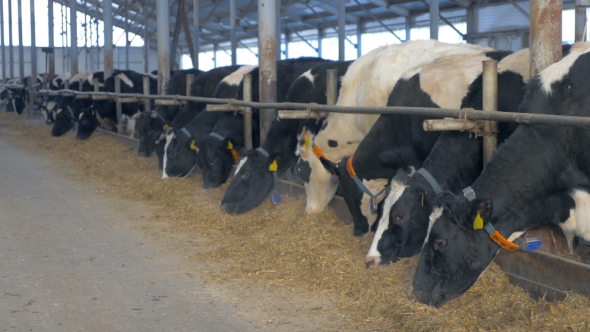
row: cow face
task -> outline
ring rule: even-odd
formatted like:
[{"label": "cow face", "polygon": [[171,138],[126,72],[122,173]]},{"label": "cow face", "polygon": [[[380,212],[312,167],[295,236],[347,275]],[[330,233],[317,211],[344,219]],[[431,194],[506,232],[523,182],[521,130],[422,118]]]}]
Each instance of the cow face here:
[{"label": "cow face", "polygon": [[20,115],[24,111],[25,105],[25,97],[24,90],[20,89],[7,89],[7,102],[8,103],[6,109],[7,112],[15,112]]},{"label": "cow face", "polygon": [[148,157],[155,151],[157,142],[162,141],[161,145],[165,145],[165,133],[168,126],[162,119],[157,116],[154,111],[150,112],[142,112],[138,112],[134,117],[138,119],[139,143],[138,156]]},{"label": "cow face", "polygon": [[166,133],[166,142],[163,157],[163,178],[166,178],[170,176],[181,177],[187,177],[197,164],[197,150],[194,139],[186,136],[182,131],[169,128]]},{"label": "cow face", "polygon": [[248,152],[240,161],[236,169],[234,176],[229,185],[221,202],[221,205],[227,213],[234,214],[239,214],[247,212],[260,204],[272,190],[274,185],[273,173],[269,169],[272,161],[277,159],[263,156],[260,152],[254,150]]},{"label": "cow face", "polygon": [[96,113],[95,109],[91,106],[90,108],[85,108],[81,110],[79,117],[79,123],[76,138],[78,140],[84,140],[90,137],[99,125],[99,122]]},{"label": "cow face", "polygon": [[322,212],[326,207],[335,194],[338,187],[338,174],[336,168],[331,167],[332,174],[327,170],[322,162],[312,151],[313,134],[304,128],[302,132],[298,137],[299,142],[296,153],[300,158],[296,166],[296,172],[304,182],[306,194],[306,202],[305,213],[310,214],[316,214]]},{"label": "cow face", "polygon": [[222,140],[211,136],[207,136],[202,141],[197,144],[199,148],[197,156],[202,173],[203,179],[203,184],[204,188],[217,188],[226,181],[230,174],[233,166],[235,162],[231,150],[234,149],[232,140],[227,138]]},{"label": "cow face", "polygon": [[55,114],[55,121],[53,125],[51,135],[55,137],[58,137],[63,135],[72,129],[77,121],[74,113],[69,107],[65,109],[58,108]]},{"label": "cow face", "polygon": [[477,280],[491,262],[499,250],[499,246],[492,241],[485,230],[473,230],[473,220],[479,215],[486,222],[491,222],[492,202],[488,199],[477,199],[469,204],[464,199],[460,201],[454,196],[450,194],[443,194],[435,204],[434,212],[440,215],[432,221],[431,229],[422,249],[421,256],[413,281],[413,296],[420,302],[434,306],[439,307],[448,301],[459,296],[468,290]]}]

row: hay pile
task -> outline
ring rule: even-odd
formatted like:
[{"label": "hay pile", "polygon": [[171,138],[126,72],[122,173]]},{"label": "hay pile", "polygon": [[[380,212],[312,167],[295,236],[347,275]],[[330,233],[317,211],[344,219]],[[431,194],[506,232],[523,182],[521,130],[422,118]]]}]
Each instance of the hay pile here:
[{"label": "hay pile", "polygon": [[200,176],[192,176],[187,179],[175,179],[161,180],[156,160],[137,157],[135,152],[104,136],[95,135],[87,142],[76,142],[70,134],[60,138],[49,137],[50,128],[19,121],[11,125],[11,129],[22,134],[8,138],[28,148],[55,157],[54,161],[76,168],[82,175],[98,179],[112,189],[111,193],[129,199],[144,202],[153,207],[151,213],[153,220],[169,222],[173,231],[198,234],[207,240],[193,243],[201,249],[193,258],[206,261],[216,267],[210,271],[198,271],[212,280],[226,280],[252,282],[289,288],[295,291],[310,291],[329,296],[337,301],[343,329],[380,330],[471,330],[564,330],[581,331],[590,329],[590,301],[585,297],[574,295],[559,303],[532,300],[523,290],[508,283],[508,279],[494,263],[483,276],[465,295],[438,309],[409,301],[407,294],[418,258],[405,259],[396,264],[368,270],[364,267],[364,257],[370,244],[370,239],[352,237],[352,225],[344,225],[330,210],[318,216],[303,216],[304,199],[284,198],[283,205],[275,206],[267,200],[258,208],[244,215],[232,216],[223,213],[218,204],[225,189],[202,190]]}]

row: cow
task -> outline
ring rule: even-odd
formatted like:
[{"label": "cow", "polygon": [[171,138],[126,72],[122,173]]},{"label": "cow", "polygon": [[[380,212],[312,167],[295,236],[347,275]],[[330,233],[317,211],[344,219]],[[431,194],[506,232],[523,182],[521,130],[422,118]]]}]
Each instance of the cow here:
[{"label": "cow", "polygon": [[[61,96],[59,95],[48,95],[42,102],[39,109],[43,116],[46,124],[53,124],[55,121],[55,115],[56,107],[59,103]],[[49,85],[49,90],[55,91],[64,89],[65,85],[65,81],[71,78],[71,73],[64,73],[53,78]]]},{"label": "cow", "polygon": [[[7,103],[6,112],[15,112],[20,115],[23,112],[26,105],[26,101],[29,99],[28,89],[31,80],[31,76],[26,76],[22,81],[22,82],[18,79],[10,79],[0,92],[0,100],[5,101],[6,99]],[[37,75],[36,84],[42,83],[43,79],[43,75]]]},{"label": "cow", "polygon": [[[63,96],[57,100],[59,102],[55,108],[55,121],[53,124],[51,135],[57,137],[63,135],[73,128],[79,122],[82,109],[87,108],[91,105],[92,99],[88,98],[76,99],[75,96]],[[71,82],[69,85],[70,90],[94,91],[93,82],[94,77],[99,78],[99,84],[104,82],[104,72],[97,72],[87,71],[85,72],[81,72],[71,77]],[[80,83],[82,83],[82,87],[80,89]]]},{"label": "cow", "polygon": [[[295,154],[298,128],[305,126],[316,133],[323,121],[293,120],[284,119],[280,121],[274,120],[264,141],[258,149],[248,151],[240,161],[232,179],[221,202],[221,206],[229,213],[234,214],[244,213],[258,206],[277,184],[277,179],[288,169],[294,166],[297,161]],[[285,98],[286,102],[303,103],[311,103],[326,104],[326,70],[331,69],[337,70],[339,77],[345,74],[351,62],[328,62],[317,65],[305,72],[291,84]]]},{"label": "cow", "polygon": [[[575,235],[590,241],[590,196],[589,192],[590,161],[590,134],[587,129],[539,125],[520,125],[507,141],[496,152],[477,179],[467,190],[471,195],[440,194],[436,198],[421,256],[414,276],[412,297],[420,302],[438,307],[468,290],[487,268],[502,247],[511,250],[524,247],[513,242],[526,231],[541,224],[554,223],[560,226],[570,243]],[[560,61],[549,66],[527,84],[524,99],[519,108],[524,113],[582,116],[590,116],[590,95],[588,85],[590,74],[590,43],[581,43],[572,46],[570,53]]]},{"label": "cow", "polygon": [[[163,162],[162,179],[168,178],[169,176],[184,177],[188,176],[193,169],[198,165],[198,148],[196,144],[212,131],[215,125],[221,116],[221,112],[201,112],[184,127],[176,127],[168,128],[166,135],[166,139]],[[259,67],[250,65],[248,66],[241,66],[230,74],[225,77],[217,84],[214,94],[214,98],[236,98],[243,77]]]},{"label": "cow", "polygon": [[[412,176],[401,173],[393,178],[390,191],[385,201],[380,221],[366,260],[367,268],[373,268],[381,264],[396,262],[399,258],[413,256],[420,252],[428,225],[428,217],[432,210],[433,199],[436,193],[434,187],[439,186],[443,189],[455,192],[471,184],[482,171],[482,141],[470,139],[468,135],[458,132],[444,132],[439,139],[428,157],[424,162],[423,167],[432,178],[428,179],[421,173],[416,173]],[[529,79],[528,70],[528,48],[505,57],[499,64],[498,89],[499,87],[498,111],[514,111],[514,105],[519,105],[524,94],[524,86]],[[469,93],[471,100],[463,100],[462,107],[481,109],[481,75],[471,85],[477,89],[477,94]],[[503,142],[516,128],[515,124],[507,123],[499,123],[499,143]],[[565,55],[570,49],[566,44],[563,49]],[[433,180],[436,185],[430,185]]]},{"label": "cow", "polygon": [[[165,143],[165,135],[167,127],[172,126],[172,127],[181,128],[188,124],[191,120],[205,108],[204,103],[189,101],[179,110],[173,107],[157,106],[153,112],[142,112],[138,115],[134,115],[138,118],[139,144],[138,155],[148,157],[155,151],[158,157],[160,171],[163,167],[163,155]],[[196,97],[213,97],[217,85],[223,78],[239,68],[238,66],[230,66],[216,68],[200,74],[196,76],[191,87],[190,95]],[[167,94],[184,94],[186,90],[186,76],[181,74],[175,74],[171,79],[171,83],[167,89]],[[182,91],[183,81],[184,79],[184,91]]]},{"label": "cow", "polygon": [[[233,165],[239,162],[239,156],[237,151],[241,150],[244,145],[244,128],[243,115],[227,112],[222,114],[210,135],[197,142],[198,151],[197,158],[200,162],[198,167],[201,167],[203,183],[204,188],[216,188],[227,181],[232,169]],[[327,61],[319,58],[300,58],[277,61],[277,102],[283,102],[290,85],[296,80],[298,76],[315,65]],[[259,144],[258,110],[253,108],[252,125],[253,148],[257,148]],[[258,101],[258,70],[252,70],[252,101]],[[242,100],[243,90],[242,85],[240,82],[237,98]]]},{"label": "cow", "polygon": [[[108,118],[112,120],[116,123],[117,119],[115,102],[111,100],[95,100],[81,113],[77,135],[77,139],[81,140],[88,139],[99,125],[103,118]],[[105,79],[103,92],[115,92],[115,78],[118,77],[121,82],[120,89],[121,93],[134,93],[143,94],[143,74],[128,70],[115,70],[114,73]],[[123,103],[121,107],[122,115],[131,117],[141,110],[143,106],[136,102],[130,103]],[[151,75],[147,75],[149,78],[150,94],[157,94],[157,80]],[[128,127],[135,127],[131,125]]]},{"label": "cow", "polygon": [[[410,77],[427,64],[440,57],[456,54],[480,53],[493,50],[479,45],[461,44],[447,44],[432,40],[425,41],[412,41],[397,45],[391,45],[379,48],[356,60],[349,68],[343,80],[337,106],[385,106],[388,102],[388,98],[395,84],[403,74]],[[307,170],[307,174],[299,175],[310,180],[304,182],[307,199],[305,213],[314,214],[322,212],[336,192],[338,181],[335,171],[324,168],[324,164],[334,164],[339,162],[345,157],[353,154],[361,141],[365,137],[379,117],[379,115],[330,113],[316,137],[309,133],[299,134],[304,137],[295,152],[301,156],[297,169]],[[314,144],[308,144],[311,140]]]}]

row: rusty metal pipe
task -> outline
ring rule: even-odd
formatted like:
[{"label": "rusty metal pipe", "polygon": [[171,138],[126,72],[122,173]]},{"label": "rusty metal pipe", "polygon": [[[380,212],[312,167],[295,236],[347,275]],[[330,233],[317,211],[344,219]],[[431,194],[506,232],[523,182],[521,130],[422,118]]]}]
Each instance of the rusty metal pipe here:
[{"label": "rusty metal pipe", "polygon": [[[143,86],[143,94],[147,96],[151,95],[150,94],[150,84],[149,77],[147,76],[143,76],[142,80]],[[150,100],[151,99],[147,98],[145,100],[145,109],[147,112],[151,112],[151,105]]]},{"label": "rusty metal pipe", "polygon": [[6,61],[5,46],[4,33],[5,35],[4,15],[3,11],[4,5],[4,1],[0,0],[0,33],[1,61],[2,79],[2,83],[6,83]]},{"label": "rusty metal pipe", "polygon": [[170,29],[169,19],[170,15],[170,9],[169,0],[157,0],[157,39],[158,61],[158,94],[164,94],[170,77],[170,39],[169,35]]},{"label": "rusty metal pipe", "polygon": [[[276,51],[276,8],[277,4],[276,0],[258,0],[259,29],[258,32],[259,54],[259,90],[260,96],[259,100],[264,103],[274,103],[277,99],[277,64],[276,60],[277,56]],[[265,139],[273,121],[276,117],[276,109],[270,108],[266,109],[260,109],[260,136],[262,142]]]},{"label": "rusty metal pipe", "polygon": [[[252,135],[252,107],[246,107],[243,113],[244,119],[244,146],[246,150],[250,150],[253,148]],[[246,74],[243,78],[243,97],[244,101],[248,102],[252,102],[252,78],[251,74]]]},{"label": "rusty metal pipe", "polygon": [[584,40],[584,33],[586,28],[587,16],[586,11],[586,7],[579,6],[575,6],[575,42],[583,42]]},{"label": "rusty metal pipe", "polygon": [[[120,134],[124,133],[123,132],[122,119],[122,106],[121,102],[117,100],[115,103],[116,105],[116,110],[117,128],[117,132]],[[120,95],[121,91],[121,83],[120,78],[117,74],[115,77],[114,83],[115,87],[115,93]]]},{"label": "rusty metal pipe", "polygon": [[530,60],[530,77],[534,76],[553,63],[561,60],[562,56],[562,0],[553,0],[539,1],[530,1]]},{"label": "rusty metal pipe", "polygon": [[78,58],[77,41],[78,37],[77,32],[77,0],[69,0],[70,14],[70,34],[71,38],[70,47],[70,57],[71,73],[72,77],[77,74],[79,70],[78,63]]},{"label": "rusty metal pipe", "polygon": [[[19,40],[18,52],[19,62],[19,71],[20,83],[24,83],[23,82],[25,76],[24,71],[24,48],[23,41],[22,18],[22,0],[18,0],[17,2],[17,6],[18,18],[17,24]],[[12,13],[9,14],[12,15]]]},{"label": "rusty metal pipe", "polygon": [[112,17],[113,19],[112,6],[112,0],[103,0],[103,6],[104,42],[104,78],[109,77],[113,72],[113,41],[112,37],[113,31],[113,24]]},{"label": "rusty metal pipe", "polygon": [[329,69],[326,71],[327,79],[327,105],[335,105],[337,101],[337,95],[338,77],[338,73],[337,69]]},{"label": "rusty metal pipe", "polygon": [[[483,111],[496,112],[498,111],[498,78],[497,67],[498,61],[494,60],[483,61]],[[485,166],[488,163],[497,148],[497,139],[498,125],[496,121],[486,121],[485,128],[485,134],[483,138],[483,160]]]},{"label": "rusty metal pipe", "polygon": [[475,121],[462,119],[446,119],[442,120],[423,120],[423,130],[426,131],[469,131],[477,128],[477,125]]}]

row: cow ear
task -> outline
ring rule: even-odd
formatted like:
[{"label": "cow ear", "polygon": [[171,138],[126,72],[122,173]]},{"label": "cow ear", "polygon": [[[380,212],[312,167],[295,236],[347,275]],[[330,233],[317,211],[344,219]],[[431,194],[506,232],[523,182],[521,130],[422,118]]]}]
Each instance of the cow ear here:
[{"label": "cow ear", "polygon": [[156,119],[158,116],[156,112],[154,111],[152,111],[151,114],[151,118]]},{"label": "cow ear", "polygon": [[141,114],[141,112],[139,112],[135,113],[132,117],[131,115],[131,119],[139,120],[138,119],[140,118]]},{"label": "cow ear", "polygon": [[473,229],[479,229],[483,228],[483,224],[491,218],[493,207],[493,203],[492,199],[488,198],[479,198],[474,200],[470,203],[469,210],[469,218],[470,222],[473,222]]}]

